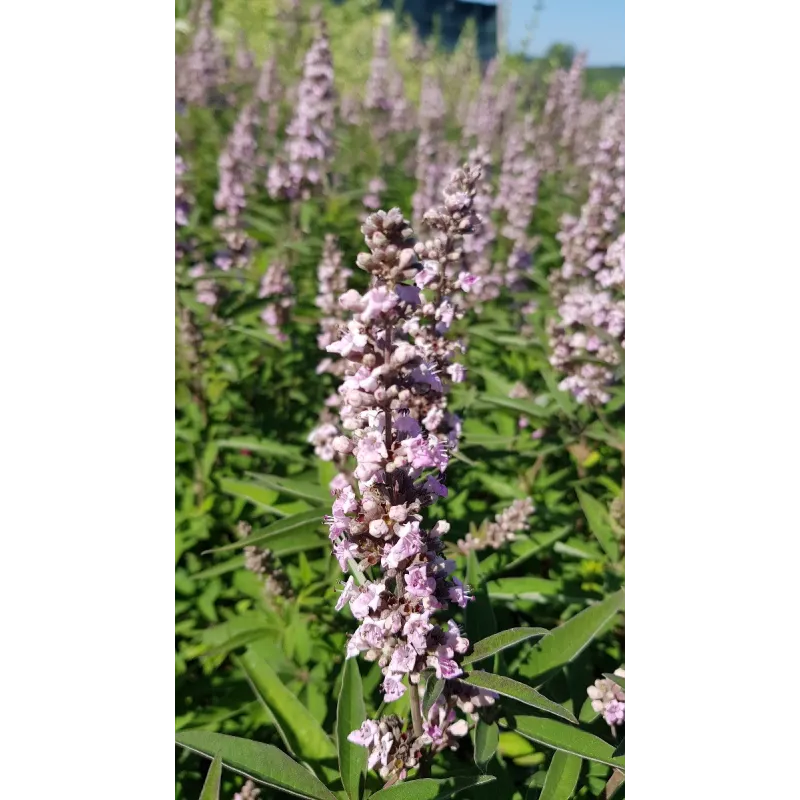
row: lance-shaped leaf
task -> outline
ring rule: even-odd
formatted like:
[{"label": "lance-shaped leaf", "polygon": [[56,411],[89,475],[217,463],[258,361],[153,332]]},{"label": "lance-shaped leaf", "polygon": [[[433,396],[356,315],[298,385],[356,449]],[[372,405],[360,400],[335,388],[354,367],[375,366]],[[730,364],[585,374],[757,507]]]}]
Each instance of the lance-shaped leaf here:
[{"label": "lance-shaped leaf", "polygon": [[617,685],[624,691],[625,689],[625,678],[621,676],[609,673],[603,673],[603,676]]},{"label": "lance-shaped leaf", "polygon": [[531,687],[510,678],[479,670],[474,670],[466,676],[462,676],[458,679],[468,684],[493,691],[561,718],[577,724],[577,720],[569,710],[547,698]]},{"label": "lance-shaped leaf", "polygon": [[313,800],[336,800],[335,796],[311,772],[274,746],[241,738],[208,731],[181,731],[176,736],[176,743],[209,759],[219,755],[224,766],[267,786],[281,790],[289,794]]},{"label": "lance-shaped leaf", "polygon": [[303,462],[305,460],[299,448],[279,442],[267,440],[260,440],[250,437],[241,437],[216,441],[216,445],[221,448],[241,450],[248,450],[257,453],[271,455],[281,459]]},{"label": "lance-shaped leaf", "polygon": [[303,481],[266,474],[247,473],[258,483],[283,494],[300,498],[316,504],[327,505],[331,503],[331,494],[328,488]]},{"label": "lance-shaped leaf", "polygon": [[591,531],[610,558],[615,562],[619,557],[619,546],[609,522],[608,511],[597,499],[579,489],[575,490]]},{"label": "lance-shaped leaf", "polygon": [[318,722],[305,706],[281,681],[270,665],[249,647],[244,655],[239,661],[256,695],[265,705],[274,719],[279,732],[284,740],[288,749],[302,760],[315,761],[337,757],[336,749]]},{"label": "lance-shaped leaf", "polygon": [[324,542],[322,535],[323,531],[323,515],[315,508],[282,518],[259,530],[251,533],[248,537],[240,539],[235,542],[204,552],[204,554],[230,551],[242,548],[246,546],[260,546],[274,551],[279,544],[289,544],[292,537],[296,536],[301,532],[318,530],[320,534],[320,543]]},{"label": "lance-shaped leaf", "polygon": [[428,679],[425,688],[422,705],[422,709],[423,717],[427,718],[428,713],[435,702],[441,695],[445,685],[445,680],[442,678],[437,680],[433,674]]},{"label": "lance-shaped leaf", "polygon": [[433,779],[429,778],[413,780],[382,789],[371,795],[369,800],[444,800],[466,789],[486,784],[495,780],[495,776],[485,775],[471,777],[455,777],[444,779]]},{"label": "lance-shaped leaf", "polygon": [[479,564],[475,551],[471,550],[467,557],[467,583],[471,587],[474,598],[468,605],[465,612],[467,637],[472,641],[480,640],[496,632],[496,624],[490,600],[482,581]]},{"label": "lance-shaped leaf", "polygon": [[274,503],[278,498],[278,492],[268,487],[261,486],[253,482],[221,478],[218,483],[223,492],[239,497],[244,498],[259,507],[265,509],[278,516],[284,516],[284,514],[274,507]]},{"label": "lance-shaped leaf", "polygon": [[582,758],[615,767],[621,770],[625,768],[624,757],[614,758],[614,747],[598,737],[581,729],[549,718],[534,716],[517,716],[510,720],[499,720],[502,726],[511,728],[521,735],[544,746],[576,755]]},{"label": "lance-shaped leaf", "polygon": [[475,729],[474,760],[479,769],[484,770],[486,766],[494,756],[499,743],[499,729],[496,722],[489,723],[479,718]]},{"label": "lance-shaped leaf", "polygon": [[550,633],[534,646],[521,672],[530,679],[537,679],[540,686],[552,671],[570,662],[585,649],[588,645],[613,619],[624,606],[624,590],[620,590],[601,601],[591,606],[573,617],[562,625],[554,629]]},{"label": "lance-shaped leaf", "polygon": [[464,666],[484,659],[504,649],[511,647],[531,638],[544,636],[549,633],[546,629],[533,627],[511,628],[483,639],[475,644],[472,652],[465,656],[462,662]]},{"label": "lance-shaped leaf", "polygon": [[582,762],[581,758],[572,754],[561,751],[557,751],[552,758],[539,799],[540,800],[569,800],[572,796],[579,778]]},{"label": "lance-shaped leaf", "polygon": [[487,586],[489,595],[495,599],[512,600],[518,599],[523,600],[544,601],[546,597],[558,594],[563,588],[561,581],[535,577],[512,577],[489,582]]},{"label": "lance-shaped leaf", "polygon": [[206,776],[199,800],[219,800],[219,796],[222,768],[222,761],[220,756],[216,754]]},{"label": "lance-shaped leaf", "polygon": [[341,777],[344,788],[350,800],[360,800],[366,773],[368,753],[366,748],[348,741],[348,735],[359,728],[366,718],[362,681],[357,660],[353,658],[344,660],[342,683],[338,701],[336,727],[338,750],[338,758]]}]

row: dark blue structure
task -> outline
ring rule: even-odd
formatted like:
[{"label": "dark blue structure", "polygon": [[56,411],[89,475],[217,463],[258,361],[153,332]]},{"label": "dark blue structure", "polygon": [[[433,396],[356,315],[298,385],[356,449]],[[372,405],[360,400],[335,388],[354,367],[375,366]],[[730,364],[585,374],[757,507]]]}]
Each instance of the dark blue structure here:
[{"label": "dark blue structure", "polygon": [[421,38],[426,39],[433,34],[437,20],[443,47],[449,50],[454,49],[467,21],[471,19],[475,20],[477,31],[478,56],[483,62],[488,61],[497,55],[498,27],[498,11],[496,2],[468,2],[464,0],[404,0],[400,3],[395,0],[381,0],[381,8],[396,10],[400,8],[400,15],[408,15],[414,22]]}]

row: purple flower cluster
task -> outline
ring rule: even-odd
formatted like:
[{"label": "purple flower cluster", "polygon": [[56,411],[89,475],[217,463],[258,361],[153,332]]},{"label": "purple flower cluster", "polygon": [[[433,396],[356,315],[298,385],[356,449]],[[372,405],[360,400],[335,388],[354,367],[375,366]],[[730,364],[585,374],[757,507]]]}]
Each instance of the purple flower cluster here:
[{"label": "purple flower cluster", "polygon": [[333,62],[324,22],[320,21],[318,34],[305,57],[303,75],[297,90],[297,98],[294,115],[286,130],[287,137],[285,145],[284,159],[273,164],[269,171],[267,187],[272,197],[289,199],[306,198],[322,183],[333,154],[334,107],[335,103]]},{"label": "purple flower cluster", "polygon": [[189,51],[176,65],[178,85],[177,94],[180,99],[193,105],[208,106],[218,103],[223,95],[223,88],[227,80],[227,64],[222,44],[216,35],[213,24],[213,0],[203,0],[198,13],[198,26]]},{"label": "purple flower cluster", "polygon": [[267,332],[274,336],[280,341],[286,341],[288,337],[282,328],[288,323],[288,313],[295,303],[294,292],[294,286],[285,265],[281,261],[276,261],[269,266],[262,278],[259,290],[259,298],[270,298],[271,302],[264,306],[260,316],[267,328]]},{"label": "purple flower cluster", "polygon": [[541,170],[539,164],[533,154],[535,138],[532,117],[528,116],[510,131],[504,150],[498,192],[494,207],[504,212],[505,220],[501,233],[513,243],[505,273],[506,284],[512,288],[530,268],[536,243],[527,235],[537,202]]},{"label": "purple flower cluster", "polygon": [[534,513],[535,507],[529,497],[522,500],[514,500],[510,506],[495,516],[494,522],[484,523],[477,531],[468,533],[465,539],[460,539],[457,545],[460,552],[468,554],[470,550],[480,551],[489,548],[497,550],[508,542],[514,541],[518,533],[529,529],[528,518]]},{"label": "purple flower cluster", "polygon": [[425,75],[422,82],[421,97],[419,111],[419,137],[416,150],[416,170],[415,174],[418,184],[412,200],[412,214],[416,227],[420,226],[425,211],[436,203],[444,177],[447,174],[441,164],[446,163],[442,157],[444,146],[444,120],[446,108],[440,84],[434,76]]},{"label": "purple flower cluster", "polygon": [[180,235],[180,229],[188,224],[188,219],[191,208],[191,198],[184,183],[184,178],[187,168],[184,160],[178,151],[180,144],[180,138],[176,131],[175,136],[175,236],[175,259],[177,263],[186,255],[187,246]]},{"label": "purple flower cluster", "polygon": [[[625,711],[625,691],[612,680],[603,678],[595,681],[594,685],[588,687],[587,694],[591,700],[591,704],[594,711],[601,714],[608,725],[612,727],[618,726],[624,723]],[[622,668],[615,670],[614,675],[624,678],[625,672]]]},{"label": "purple flower cluster", "polygon": [[606,403],[611,399],[606,387],[613,381],[624,350],[624,221],[625,199],[624,174],[624,87],[604,122],[593,165],[587,202],[582,206],[580,218],[564,218],[559,236],[564,263],[551,277],[551,290],[559,318],[550,322],[551,364],[566,375],[559,386],[574,395],[579,402],[597,405]]},{"label": "purple flower cluster", "polygon": [[255,99],[262,107],[260,114],[260,126],[266,139],[264,143],[269,150],[273,150],[273,141],[277,132],[280,108],[279,103],[281,96],[281,86],[278,79],[277,70],[277,63],[274,56],[264,60],[255,88]]},{"label": "purple flower cluster", "polygon": [[[469,590],[452,573],[456,564],[444,558],[441,537],[450,527],[443,519],[427,530],[423,525],[422,509],[448,493],[443,482],[449,459],[447,443],[435,433],[443,423],[445,384],[442,365],[451,380],[463,377],[463,369],[450,362],[453,347],[443,338],[456,310],[447,300],[448,292],[466,279],[452,270],[462,259],[461,238],[480,224],[471,207],[478,174],[458,171],[453,177],[443,205],[425,213],[425,221],[437,233],[431,241],[414,243],[412,229],[398,209],[370,214],[362,228],[370,253],[359,254],[357,265],[371,274],[370,289],[363,295],[350,289],[339,300],[353,315],[339,339],[326,348],[347,360],[346,375],[340,388],[342,428],[350,434],[338,436],[331,444],[336,452],[355,456],[354,487],[341,474],[336,482],[332,514],[326,518],[335,555],[342,569],[352,571],[337,604],[337,610],[347,605],[360,624],[347,646],[347,658],[362,653],[368,661],[378,661],[384,674],[382,689],[385,702],[396,700],[410,688],[413,732],[403,732],[395,718],[366,722],[349,739],[370,749],[369,763],[390,781],[404,778],[408,769],[417,764],[422,747],[445,748],[467,729],[455,721],[455,707],[470,710],[493,701],[493,696],[453,680],[463,673],[458,661],[470,645],[452,621],[443,629],[431,616],[453,603],[463,608],[470,599]],[[424,672],[446,681],[445,690],[426,721],[422,720],[419,685]],[[380,568],[380,578],[366,579],[365,571]],[[434,294],[430,301],[421,290]]]},{"label": "purple flower cluster", "polygon": [[254,185],[256,176],[257,148],[256,131],[258,122],[254,104],[248,103],[242,109],[227,140],[226,145],[218,158],[219,186],[215,196],[215,206],[222,213],[215,218],[215,225],[222,234],[226,247],[214,257],[216,266],[223,271],[244,267],[250,258],[253,243],[244,230],[242,215],[246,207],[247,197]]},{"label": "purple flower cluster", "polygon": [[372,131],[377,141],[382,141],[390,131],[390,125],[393,107],[393,100],[390,83],[390,65],[389,26],[381,23],[375,31],[373,53],[369,77],[365,88],[364,107],[372,113]]},{"label": "purple flower cluster", "polygon": [[477,182],[474,200],[474,209],[482,221],[478,230],[464,241],[465,267],[475,280],[464,298],[465,305],[479,307],[481,303],[498,298],[503,281],[503,275],[493,268],[491,259],[492,251],[496,237],[496,230],[491,218],[494,202],[489,175],[490,157],[488,151],[480,146],[470,153],[469,162],[470,166],[481,170],[481,179]]},{"label": "purple flower cluster", "polygon": [[[352,270],[343,266],[341,253],[335,236],[328,234],[325,238],[322,257],[317,269],[318,283],[318,293],[314,304],[323,312],[320,321],[320,332],[317,338],[319,348],[324,350],[338,338],[338,332],[347,312],[338,302],[340,296],[345,293]],[[338,368],[343,362],[325,358],[317,368],[317,374],[328,372],[335,374],[342,374]]]}]

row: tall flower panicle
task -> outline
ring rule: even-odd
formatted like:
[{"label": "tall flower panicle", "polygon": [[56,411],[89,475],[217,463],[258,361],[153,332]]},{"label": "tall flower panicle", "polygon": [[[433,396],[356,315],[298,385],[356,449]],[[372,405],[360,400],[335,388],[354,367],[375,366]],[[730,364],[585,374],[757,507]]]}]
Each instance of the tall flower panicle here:
[{"label": "tall flower panicle", "polygon": [[294,115],[286,130],[285,152],[283,158],[272,165],[268,174],[267,187],[273,197],[293,200],[302,197],[309,197],[322,183],[333,154],[334,107],[335,103],[333,62],[324,22],[320,20],[318,33],[305,57],[303,75],[297,90],[297,99]]},{"label": "tall flower panicle", "polygon": [[178,63],[178,93],[181,99],[190,104],[205,106],[217,104],[223,97],[223,89],[227,81],[227,68],[225,55],[222,44],[215,32],[213,22],[213,0],[203,0],[198,13],[198,26],[189,51]]},{"label": "tall flower panicle", "polygon": [[[338,338],[338,333],[347,313],[338,300],[345,293],[352,270],[342,264],[342,255],[335,236],[328,234],[325,238],[322,257],[317,269],[318,283],[318,293],[314,304],[323,312],[320,321],[320,332],[317,338],[319,348],[324,350]],[[337,370],[337,366],[342,364],[341,360],[333,361],[327,357],[317,368],[317,373],[330,372],[341,374],[341,370]]]},{"label": "tall flower panicle", "polygon": [[415,225],[419,227],[426,210],[436,203],[442,182],[446,174],[442,166],[442,152],[444,148],[444,121],[446,106],[438,79],[431,75],[425,75],[423,79],[419,112],[419,135],[416,151],[416,169],[417,189],[412,199],[412,212]]},{"label": "tall flower panicle", "polygon": [[191,197],[185,184],[186,164],[179,151],[181,141],[176,131],[175,136],[175,252],[176,262],[180,261],[187,253],[187,245],[182,236],[180,230],[188,224],[189,216],[191,209]]},{"label": "tall flower panicle", "polygon": [[388,134],[393,102],[389,80],[390,72],[389,25],[382,23],[377,27],[374,37],[373,56],[370,69],[370,74],[365,88],[364,107],[373,113],[373,133],[379,142]]},{"label": "tall flower panicle", "polygon": [[[461,259],[461,238],[480,224],[472,209],[476,176],[462,171],[454,176],[442,206],[425,213],[427,223],[437,234],[429,243],[414,242],[412,229],[398,209],[370,214],[362,228],[370,252],[358,255],[357,266],[371,274],[370,288],[364,295],[350,289],[339,302],[353,314],[340,339],[326,348],[347,360],[346,374],[340,389],[342,427],[346,432],[331,443],[336,452],[355,456],[354,488],[344,479],[336,490],[331,516],[327,517],[334,554],[343,570],[350,568],[359,580],[349,577],[336,606],[339,610],[347,604],[360,624],[347,646],[347,658],[362,653],[368,661],[377,661],[383,670],[383,699],[390,703],[410,690],[413,729],[404,731],[396,716],[366,721],[348,739],[369,749],[368,763],[389,783],[405,778],[408,770],[416,766],[424,749],[438,750],[454,746],[467,731],[466,720],[456,720],[456,707],[470,713],[494,700],[494,695],[458,682],[460,658],[470,645],[452,620],[444,628],[431,617],[454,603],[463,608],[470,599],[469,590],[452,573],[456,564],[443,558],[442,536],[450,527],[444,519],[427,529],[421,511],[447,493],[443,480],[449,460],[448,446],[419,421],[418,398],[432,398],[429,408],[434,409],[447,388],[438,367],[449,358],[447,347],[435,344],[450,326],[444,298],[464,277],[452,272]],[[420,678],[426,670],[445,680],[445,689],[424,720],[419,693]],[[372,580],[363,575],[370,569],[380,569],[380,576]],[[435,293],[429,301],[420,289]]]},{"label": "tall flower panicle", "polygon": [[262,321],[266,326],[267,332],[276,337],[279,341],[287,341],[288,337],[283,329],[288,322],[290,309],[295,305],[294,286],[284,262],[276,261],[269,266],[262,278],[259,290],[259,298],[270,298],[270,302],[263,307],[260,317]]},{"label": "tall flower panicle", "polygon": [[246,266],[252,251],[252,242],[245,232],[242,216],[247,204],[247,197],[254,185],[256,174],[257,142],[255,137],[257,121],[254,105],[250,102],[242,108],[224,148],[218,159],[219,173],[219,186],[215,198],[215,206],[221,213],[215,220],[215,226],[220,230],[226,246],[215,258],[216,265],[223,271]]},{"label": "tall flower panicle", "polygon": [[[607,724],[612,728],[624,724],[625,712],[625,692],[620,686],[610,679],[603,678],[595,681],[594,685],[588,687],[587,691],[593,710],[602,715]],[[615,670],[614,675],[625,679],[625,672],[622,668]]]},{"label": "tall flower panicle", "polygon": [[535,508],[529,497],[522,500],[514,500],[510,506],[495,516],[494,521],[484,524],[474,532],[469,532],[465,539],[459,539],[457,546],[460,552],[468,554],[470,550],[480,551],[489,548],[497,550],[505,544],[514,541],[519,533],[529,529],[528,518],[534,513]]},{"label": "tall flower panicle", "polygon": [[559,386],[574,395],[579,402],[600,406],[610,400],[608,389],[621,362],[625,343],[624,298],[624,234],[623,230],[625,203],[624,170],[624,86],[612,110],[605,118],[591,173],[588,201],[583,205],[579,219],[564,217],[560,236],[563,266],[551,275],[551,292],[558,311],[558,318],[550,321],[551,364],[566,375]]},{"label": "tall flower panicle", "polygon": [[[265,598],[279,597],[292,598],[293,592],[288,577],[271,551],[254,545],[245,545],[243,549],[245,560],[245,568],[255,574],[263,584]],[[240,522],[237,527],[237,535],[243,540],[251,534],[251,526],[244,522]]]},{"label": "tall flower panicle", "polygon": [[362,201],[363,207],[369,211],[373,211],[379,208],[381,204],[381,193],[385,191],[387,187],[385,181],[379,177],[375,177],[369,182],[366,193]]},{"label": "tall flower panicle", "polygon": [[256,69],[254,55],[247,45],[246,36],[244,30],[240,30],[238,36],[234,63],[236,71],[236,79],[241,85],[250,86],[255,79]]},{"label": "tall flower panicle", "polygon": [[279,103],[281,95],[281,86],[278,78],[276,58],[272,56],[264,61],[255,87],[255,99],[262,106],[261,113],[261,126],[265,139],[264,143],[269,150],[273,150],[274,140],[277,131],[279,116]]},{"label": "tall flower panicle", "polygon": [[495,207],[504,212],[505,222],[501,231],[503,236],[512,242],[512,249],[505,270],[505,283],[513,288],[530,268],[536,241],[529,236],[528,232],[537,202],[540,177],[540,166],[533,154],[534,138],[533,118],[527,115],[522,123],[512,128],[506,141]]},{"label": "tall flower panicle", "polygon": [[491,257],[496,235],[496,230],[491,218],[494,201],[489,173],[490,163],[490,156],[486,149],[480,146],[470,153],[469,164],[481,170],[481,178],[476,185],[476,192],[473,203],[475,211],[481,219],[481,224],[478,230],[464,241],[465,267],[475,280],[464,300],[465,305],[480,308],[481,303],[497,298],[504,280],[501,272],[493,268]]}]

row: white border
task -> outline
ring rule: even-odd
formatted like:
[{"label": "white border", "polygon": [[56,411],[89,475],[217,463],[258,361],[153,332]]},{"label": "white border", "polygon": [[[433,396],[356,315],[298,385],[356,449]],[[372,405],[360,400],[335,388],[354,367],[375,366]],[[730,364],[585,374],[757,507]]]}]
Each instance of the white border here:
[{"label": "white border", "polygon": [[797,736],[792,730],[797,670],[788,654],[794,649],[797,574],[800,552],[797,508],[800,447],[795,384],[800,264],[796,242],[800,177],[797,124],[796,6],[772,1],[756,5],[685,2],[629,2],[626,21],[627,189],[626,244],[630,263],[626,346],[627,442],[627,529],[626,675],[632,680],[626,745],[631,798],[774,798],[791,796]]},{"label": "white border", "polygon": [[2,533],[2,649],[4,798],[31,795],[134,798],[171,796],[174,770],[173,566],[174,470],[172,238],[174,14],[172,4],[148,0],[134,4],[19,2],[4,5],[0,41],[3,107],[0,146],[3,157],[0,227],[2,231],[2,377],[0,381]]}]

